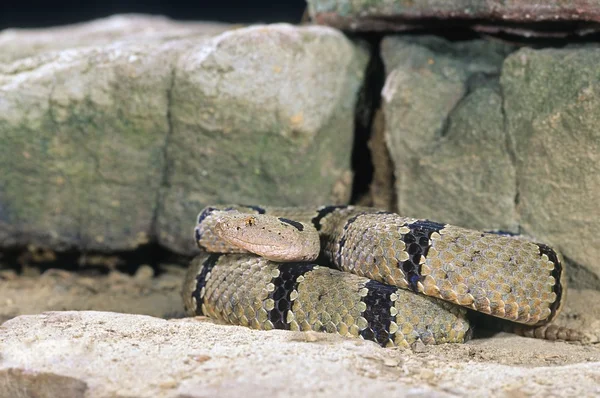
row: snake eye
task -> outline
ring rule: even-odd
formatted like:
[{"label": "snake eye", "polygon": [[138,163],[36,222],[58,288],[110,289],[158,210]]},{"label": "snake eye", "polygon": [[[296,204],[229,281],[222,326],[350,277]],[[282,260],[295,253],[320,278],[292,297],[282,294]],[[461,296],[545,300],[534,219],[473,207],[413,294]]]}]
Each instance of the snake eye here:
[{"label": "snake eye", "polygon": [[256,224],[256,218],[251,216],[245,220],[245,224],[248,226],[252,226]]}]

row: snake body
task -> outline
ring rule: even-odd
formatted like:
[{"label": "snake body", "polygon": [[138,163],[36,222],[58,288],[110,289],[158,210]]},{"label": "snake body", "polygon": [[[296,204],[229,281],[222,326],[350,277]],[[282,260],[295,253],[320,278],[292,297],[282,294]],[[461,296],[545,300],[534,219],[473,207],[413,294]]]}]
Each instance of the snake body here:
[{"label": "snake body", "polygon": [[[548,323],[556,317],[564,300],[564,275],[559,257],[549,246],[505,235],[476,231],[430,221],[410,218],[370,208],[350,206],[328,206],[317,208],[285,208],[250,206],[206,207],[198,216],[195,239],[204,252],[192,261],[182,290],[186,309],[190,315],[205,315],[231,323],[260,329],[315,330],[372,340],[384,346],[405,346],[419,340],[427,344],[466,341],[471,335],[470,315],[473,311],[493,316],[510,325],[520,325],[524,333],[548,338],[575,339],[575,334],[564,328],[549,327]],[[300,230],[307,224],[318,230],[321,243],[320,266],[312,262],[281,263],[250,254],[222,239],[215,231],[215,226],[225,215],[239,212],[249,214],[269,214],[279,218],[282,230]],[[250,221],[247,226],[251,230],[261,228]]]}]

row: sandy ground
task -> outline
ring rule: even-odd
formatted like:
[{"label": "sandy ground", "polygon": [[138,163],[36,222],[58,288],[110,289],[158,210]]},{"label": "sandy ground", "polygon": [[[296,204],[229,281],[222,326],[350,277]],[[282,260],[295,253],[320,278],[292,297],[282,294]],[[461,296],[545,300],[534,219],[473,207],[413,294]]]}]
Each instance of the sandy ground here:
[{"label": "sandy ground", "polygon": [[0,271],[0,323],[16,316],[24,314],[35,314],[47,311],[78,310],[91,310],[150,315],[163,318],[179,317],[183,316],[183,306],[180,294],[181,287],[185,272],[184,267],[173,265],[162,265],[158,275],[148,266],[141,266],[133,276],[117,271],[112,271],[105,275],[89,275],[56,269],[50,269],[39,275],[30,271],[26,276],[18,275],[12,270]]}]

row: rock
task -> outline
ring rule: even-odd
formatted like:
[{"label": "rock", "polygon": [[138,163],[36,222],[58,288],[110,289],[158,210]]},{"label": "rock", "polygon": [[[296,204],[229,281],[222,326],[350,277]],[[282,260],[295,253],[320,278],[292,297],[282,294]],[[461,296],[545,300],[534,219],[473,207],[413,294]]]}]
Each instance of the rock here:
[{"label": "rock", "polygon": [[31,372],[26,369],[20,369],[8,368],[0,371],[0,398],[52,398],[56,397],[69,398],[84,398],[87,390],[87,384],[80,380],[67,376],[43,372]]},{"label": "rock", "polygon": [[600,49],[590,46],[557,50],[522,49],[511,54],[511,46],[485,41],[445,42],[441,39],[387,37],[382,44],[382,54],[386,68],[387,78],[382,94],[387,145],[394,163],[398,209],[401,214],[440,221],[482,230],[498,230],[523,234],[550,245],[562,252],[569,263],[584,267],[595,275],[595,283],[577,282],[577,286],[600,288],[600,268],[596,260],[600,255],[600,205],[596,199],[600,194],[600,137],[596,127],[600,121],[600,89],[596,83]]},{"label": "rock", "polygon": [[388,37],[381,43],[387,78],[382,94],[387,146],[393,159],[398,207],[400,214],[440,221],[477,229],[518,232],[551,245],[563,253],[568,262],[584,267],[595,275],[593,286],[587,281],[575,282],[579,287],[599,287],[600,268],[596,260],[600,255],[600,205],[596,199],[600,194],[600,137],[596,127],[600,121],[600,92],[596,82],[600,50],[593,46],[564,49],[535,50],[524,48],[510,55],[511,47],[492,42],[476,41],[449,43],[440,39]]},{"label": "rock", "polygon": [[568,259],[584,266],[600,277],[600,265],[597,260],[600,256],[600,175],[600,71],[600,49],[596,46],[566,49],[521,50],[508,57],[504,64],[501,81],[505,104],[507,132],[513,147],[517,170],[517,209],[520,225],[524,232],[556,246]]},{"label": "rock", "polygon": [[117,17],[81,25],[38,31],[5,31],[0,34],[0,53],[23,47],[0,63],[0,204],[0,248],[28,244],[59,250],[109,251],[133,249],[155,240],[172,250],[188,255],[196,251],[190,234],[197,211],[212,202],[237,202],[287,205],[343,202],[348,199],[354,108],[369,54],[365,47],[353,44],[340,33],[326,27],[259,26],[227,31],[222,25],[184,24],[140,16]]},{"label": "rock", "polygon": [[305,338],[303,333],[280,331],[256,331],[241,327],[214,324],[198,318],[163,320],[146,316],[96,312],[54,312],[33,316],[21,316],[0,325],[0,381],[12,391],[24,384],[24,374],[38,383],[38,391],[51,391],[59,380],[65,380],[73,392],[70,396],[102,397],[107,396],[170,397],[247,396],[378,396],[382,395],[447,397],[454,396],[526,395],[543,396],[563,390],[578,396],[594,395],[597,391],[597,379],[600,375],[600,349],[517,337],[503,334],[500,338],[475,340],[471,344],[431,346],[424,353],[381,348],[373,343],[322,334],[324,338]]},{"label": "rock", "polygon": [[165,154],[169,160],[157,224],[159,242],[180,252],[189,252],[192,246],[190,216],[206,205],[214,202],[274,204],[281,205],[321,205],[325,203],[346,203],[350,198],[350,158],[353,139],[353,120],[357,94],[362,82],[369,55],[366,48],[355,46],[339,32],[318,27],[297,28],[287,25],[242,29],[219,36],[209,44],[199,44],[180,57],[176,69],[172,94],[171,126],[173,131]]},{"label": "rock", "polygon": [[112,16],[88,22],[56,27],[35,29],[6,29],[0,32],[0,63],[9,63],[22,58],[33,57],[46,52],[52,52],[93,46],[99,47],[125,42],[132,43],[138,41],[154,40],[165,41],[180,38],[187,38],[210,36],[221,33],[232,28],[229,24],[206,22],[177,22],[162,16],[126,14]]},{"label": "rock", "polygon": [[481,40],[466,42],[450,43],[438,38],[428,37],[410,39],[389,36],[383,40],[381,50],[387,74],[387,79],[381,95],[386,124],[386,139],[395,168],[396,191],[399,212],[404,215],[435,220],[478,229],[497,229],[516,232],[517,226],[514,207],[515,187],[515,170],[505,146],[507,139],[503,128],[502,100],[497,81],[502,62],[511,50],[510,46]]},{"label": "rock", "polygon": [[471,0],[441,0],[425,1],[403,0],[340,0],[336,1],[314,0],[307,0],[310,17],[318,23],[334,26],[340,29],[370,31],[398,31],[423,26],[439,28],[441,22],[447,25],[467,25],[481,31],[494,32],[500,31],[528,35],[554,35],[572,32],[583,34],[598,30],[600,19],[600,0],[578,0],[566,2],[559,0],[545,0],[542,7],[539,0],[524,0],[505,2],[494,0],[475,1]]}]

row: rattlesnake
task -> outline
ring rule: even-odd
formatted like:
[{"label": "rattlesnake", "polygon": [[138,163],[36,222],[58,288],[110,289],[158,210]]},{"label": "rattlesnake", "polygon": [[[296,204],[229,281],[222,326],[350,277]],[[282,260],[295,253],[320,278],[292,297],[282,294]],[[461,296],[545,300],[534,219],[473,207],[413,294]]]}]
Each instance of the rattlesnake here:
[{"label": "rattlesnake", "polygon": [[[317,208],[285,208],[250,206],[210,206],[199,214],[194,238],[204,252],[192,260],[183,288],[183,295],[186,311],[191,315],[205,315],[230,323],[260,329],[310,330],[328,332],[375,341],[383,346],[407,346],[419,340],[427,344],[467,341],[472,333],[472,320],[479,314],[488,314],[483,319],[526,335],[550,339],[579,340],[582,335],[570,329],[550,325],[564,302],[565,285],[563,269],[558,255],[548,246],[504,234],[481,232],[429,221],[409,218],[371,208],[350,206],[328,206]],[[264,255],[249,254],[247,250]]]}]

